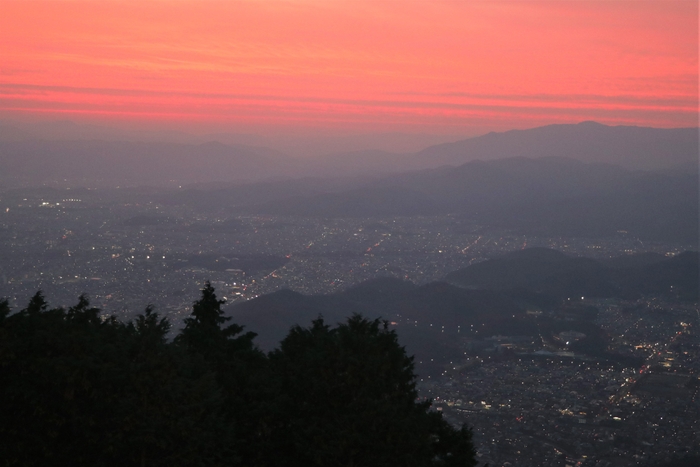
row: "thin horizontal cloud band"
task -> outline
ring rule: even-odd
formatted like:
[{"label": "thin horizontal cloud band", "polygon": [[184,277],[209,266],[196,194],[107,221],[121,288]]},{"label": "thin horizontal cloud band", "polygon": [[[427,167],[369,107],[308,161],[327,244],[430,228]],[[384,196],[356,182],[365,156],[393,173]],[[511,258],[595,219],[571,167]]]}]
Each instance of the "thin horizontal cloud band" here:
[{"label": "thin horizontal cloud band", "polygon": [[[389,99],[375,100],[320,97],[293,97],[278,95],[263,95],[216,93],[201,93],[174,91],[157,91],[130,89],[32,85],[13,83],[0,84],[0,99],[33,97],[38,99],[51,93],[55,95],[67,95],[116,96],[130,98],[146,97],[153,102],[158,102],[159,97],[174,97],[198,99],[204,100],[263,101],[305,104],[335,104],[366,107],[391,107],[424,109],[428,108],[443,109],[502,109],[547,108],[561,109],[574,108],[593,108],[609,110],[623,110],[627,109],[648,110],[663,112],[697,112],[697,103],[690,99],[666,99],[620,96],[577,95],[570,96],[554,95],[476,95],[463,94],[454,96],[476,101],[466,103],[417,100],[393,100]],[[427,93],[426,96],[439,97]],[[491,101],[487,103],[478,102]]]},{"label": "thin horizontal cloud band", "polygon": [[[141,116],[148,119],[159,116],[166,120],[202,120],[218,118],[223,121],[243,123],[256,123],[265,122],[285,125],[296,122],[312,122],[316,124],[334,126],[339,123],[367,124],[380,123],[459,128],[464,122],[494,122],[515,118],[537,124],[548,122],[565,122],[597,119],[601,114],[600,109],[542,109],[525,108],[513,110],[501,109],[468,109],[448,111],[427,111],[417,112],[399,111],[395,108],[374,109],[370,112],[354,106],[329,108],[320,105],[312,108],[287,105],[233,105],[222,108],[214,108],[209,106],[183,111],[181,106],[144,104],[138,106],[119,104],[107,107],[102,103],[97,104],[66,102],[7,102],[0,103],[0,109],[22,112],[57,113],[79,115],[101,115],[122,118]],[[631,110],[611,110],[604,113],[606,120],[616,124],[634,124],[639,111]],[[650,122],[664,124],[664,114],[649,110],[647,117]]]}]

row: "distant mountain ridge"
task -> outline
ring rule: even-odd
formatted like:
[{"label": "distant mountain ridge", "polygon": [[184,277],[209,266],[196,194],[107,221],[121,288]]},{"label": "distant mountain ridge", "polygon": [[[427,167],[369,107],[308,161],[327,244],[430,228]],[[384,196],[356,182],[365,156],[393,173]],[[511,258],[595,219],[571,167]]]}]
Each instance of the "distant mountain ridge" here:
[{"label": "distant mountain ridge", "polygon": [[646,239],[696,243],[698,236],[698,173],[665,173],[632,171],[608,164],[587,163],[565,158],[547,158],[533,159],[519,157],[489,161],[473,161],[457,167],[443,167],[384,177],[353,189],[276,200],[242,208],[245,212],[330,217],[352,217],[430,215],[452,213],[467,216],[485,224],[536,234],[576,236],[609,236],[624,232]]},{"label": "distant mountain ridge", "polygon": [[439,144],[420,151],[416,156],[427,165],[459,165],[472,160],[490,160],[512,157],[538,158],[543,157],[566,157],[586,162],[607,163],[630,168],[648,170],[677,167],[697,167],[699,150],[698,137],[698,128],[682,128],[668,129],[628,126],[609,126],[590,121],[577,124],[556,124],[524,130],[512,130],[500,133],[493,133],[452,143]]},{"label": "distant mountain ridge", "polygon": [[[661,169],[698,170],[698,128],[663,129],[625,126],[609,126],[591,122],[551,125],[531,129],[492,133],[459,141],[430,146],[416,153],[397,154],[381,150],[341,151],[324,156],[304,159],[289,157],[278,151],[257,145],[230,144],[214,141],[202,143],[182,142],[184,136],[172,131],[172,138],[180,142],[135,142],[114,140],[120,133],[103,132],[106,139],[68,139],[57,137],[63,131],[80,136],[82,127],[64,121],[52,126],[54,140],[35,139],[25,128],[0,123],[0,184],[22,184],[125,185],[176,183],[245,182],[279,178],[295,178],[309,176],[332,177],[362,175],[381,175],[448,166],[458,166],[479,160],[490,161],[519,157],[532,159],[560,157],[592,163],[608,163],[631,169],[654,170]],[[86,126],[85,135],[93,135]]]},{"label": "distant mountain ridge", "polygon": [[[382,153],[396,163],[406,161],[393,175],[378,175],[390,171],[386,160],[377,159],[374,177],[356,175],[349,160],[333,169],[333,160],[316,168],[311,162],[288,159],[278,154],[247,146],[231,146],[216,142],[197,144],[97,141],[0,141],[0,188],[48,184],[97,187],[163,185],[174,187],[193,182],[199,185],[158,197],[158,202],[228,209],[233,213],[336,217],[368,217],[454,214],[464,216],[485,225],[513,230],[532,235],[559,235],[573,237],[608,237],[622,234],[646,240],[697,244],[699,207],[697,150],[693,154],[694,162],[685,169],[658,171],[633,170],[607,163],[581,161],[564,157],[505,157],[495,149],[534,150],[552,132],[559,135],[547,150],[559,153],[567,141],[572,153],[581,155],[607,141],[603,136],[644,134],[650,150],[663,152],[670,167],[688,159],[688,151],[696,149],[697,133],[694,129],[665,130],[607,126],[591,123],[556,125],[529,130],[494,134],[430,148],[413,156]],[[414,165],[437,164],[477,155],[476,147],[490,147],[492,160],[475,160],[457,165],[407,171]],[[230,184],[228,188],[202,189],[205,184],[222,180]],[[374,156],[366,152],[356,155],[369,165]],[[323,178],[301,177],[316,170],[326,174]],[[640,145],[625,145],[611,136],[614,141],[631,151]],[[329,175],[336,169],[343,176],[333,180]],[[531,142],[514,148],[514,141]],[[572,134],[570,141],[560,135]],[[664,145],[669,138],[677,143]]]}]

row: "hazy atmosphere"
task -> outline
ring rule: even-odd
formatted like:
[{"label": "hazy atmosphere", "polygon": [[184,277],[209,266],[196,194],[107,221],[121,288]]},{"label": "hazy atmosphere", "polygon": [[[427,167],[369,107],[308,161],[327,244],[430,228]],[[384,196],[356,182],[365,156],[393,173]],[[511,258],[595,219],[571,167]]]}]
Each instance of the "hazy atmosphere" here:
[{"label": "hazy atmosphere", "polygon": [[7,466],[242,465],[246,466],[693,467],[700,465],[700,260],[698,1],[687,1],[177,0],[0,0],[0,457]]}]

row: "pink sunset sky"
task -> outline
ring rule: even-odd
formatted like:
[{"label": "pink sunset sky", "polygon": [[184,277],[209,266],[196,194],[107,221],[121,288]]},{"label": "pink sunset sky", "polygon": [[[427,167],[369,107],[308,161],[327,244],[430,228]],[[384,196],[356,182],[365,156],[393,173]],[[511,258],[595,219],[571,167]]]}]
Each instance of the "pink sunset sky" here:
[{"label": "pink sunset sky", "polygon": [[339,0],[219,0],[112,1],[108,0],[0,0],[0,118],[30,121],[39,119],[199,131],[242,131],[263,133],[328,131],[342,133],[409,132],[462,134],[592,120],[607,124],[664,127],[698,126],[698,1],[533,1]]}]

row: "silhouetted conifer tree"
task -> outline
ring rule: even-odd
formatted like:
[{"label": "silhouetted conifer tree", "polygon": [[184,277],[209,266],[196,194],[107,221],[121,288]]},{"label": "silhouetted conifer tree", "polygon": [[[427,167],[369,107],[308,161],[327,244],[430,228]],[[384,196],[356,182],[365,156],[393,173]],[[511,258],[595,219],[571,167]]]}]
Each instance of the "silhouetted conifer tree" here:
[{"label": "silhouetted conifer tree", "polygon": [[264,467],[304,465],[391,466],[475,466],[470,430],[453,428],[429,408],[430,402],[417,402],[413,362],[384,323],[355,316],[333,329],[318,318],[310,328],[294,327],[278,349],[267,356],[253,346],[254,333],[243,333],[243,327],[227,322],[213,288],[208,282],[174,343],[166,339],[171,324],[150,306],[133,321],[125,324],[112,317],[104,318],[84,295],[70,309],[50,308],[39,290],[24,309],[12,314],[7,301],[0,301],[0,464],[7,466],[203,466],[240,465]]},{"label": "silhouetted conifer tree", "polygon": [[192,315],[185,319],[185,326],[175,340],[179,344],[195,357],[200,357],[215,373],[223,394],[224,400],[222,415],[227,423],[218,435],[221,441],[222,450],[226,451],[228,457],[239,459],[249,458],[256,449],[256,438],[258,430],[258,418],[256,414],[262,381],[259,377],[267,361],[265,355],[256,348],[252,341],[257,334],[251,332],[243,333],[243,327],[236,324],[224,325],[231,318],[224,316],[221,306],[226,302],[217,298],[213,286],[207,282],[198,301],[194,302]]},{"label": "silhouetted conifer tree", "polygon": [[169,465],[214,465],[224,459],[216,435],[216,429],[224,425],[221,409],[223,399],[214,373],[175,346],[168,344],[165,337],[169,324],[154,313],[151,307],[132,324],[125,325],[112,318],[101,319],[99,309],[92,307],[84,296],[67,312],[61,308],[50,309],[39,291],[20,312],[10,315],[6,300],[0,304],[0,447],[2,465],[32,466]]},{"label": "silhouetted conifer tree", "polygon": [[466,429],[455,430],[436,413],[429,410],[430,402],[417,402],[413,360],[398,343],[396,333],[378,320],[370,321],[357,315],[335,328],[327,326],[320,317],[308,328],[294,327],[282,342],[280,349],[270,353],[271,372],[277,379],[276,397],[271,407],[267,465],[327,466],[386,466],[475,465],[470,431]]}]

